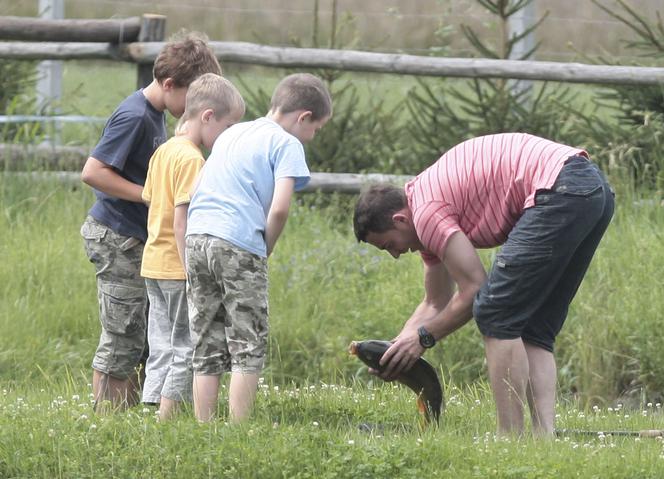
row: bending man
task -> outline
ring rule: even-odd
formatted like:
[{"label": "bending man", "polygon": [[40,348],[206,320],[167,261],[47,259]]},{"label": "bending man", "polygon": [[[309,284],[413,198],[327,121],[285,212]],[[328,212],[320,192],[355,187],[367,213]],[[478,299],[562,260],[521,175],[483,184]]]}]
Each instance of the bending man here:
[{"label": "bending man", "polygon": [[[484,340],[490,382],[497,408],[498,432],[520,434],[524,428],[523,405],[527,402],[530,408],[534,433],[539,435],[553,434],[556,381],[556,366],[553,354],[554,342],[565,320],[568,309],[613,214],[614,204],[613,193],[602,173],[589,159],[585,151],[527,134],[511,133],[478,137],[455,146],[403,188],[385,184],[375,185],[361,194],[355,209],[354,228],[357,239],[387,251],[395,258],[407,252],[419,252],[423,260],[425,296],[381,360],[383,378],[389,380],[411,367],[424,350],[462,326],[474,316]],[[493,247],[502,245],[488,276],[475,249]]]}]

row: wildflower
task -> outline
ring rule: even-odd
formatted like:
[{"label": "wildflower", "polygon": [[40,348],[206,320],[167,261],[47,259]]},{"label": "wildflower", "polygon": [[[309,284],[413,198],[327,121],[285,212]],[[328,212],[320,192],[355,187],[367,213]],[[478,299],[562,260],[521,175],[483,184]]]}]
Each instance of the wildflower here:
[{"label": "wildflower", "polygon": [[83,421],[88,419],[88,416],[84,414],[82,414],[79,418],[79,420],[83,420]]},{"label": "wildflower", "polygon": [[352,440],[348,440],[348,444],[350,445],[354,445],[355,443],[355,441],[351,439]]},{"label": "wildflower", "polygon": [[146,407],[145,406],[142,410],[143,415],[144,414],[148,414],[150,411],[150,409]]},{"label": "wildflower", "polygon": [[318,427],[319,425],[320,424],[316,421],[312,421],[314,422],[312,423],[314,427]]},{"label": "wildflower", "polygon": [[72,396],[72,400],[74,401],[78,401],[80,398],[78,394],[76,394]]},{"label": "wildflower", "polygon": [[95,430],[97,428],[96,423],[95,425],[94,423],[90,425],[89,429],[91,430]]},{"label": "wildflower", "polygon": [[54,437],[55,435],[55,431],[52,429],[48,429],[47,434],[50,437]]}]

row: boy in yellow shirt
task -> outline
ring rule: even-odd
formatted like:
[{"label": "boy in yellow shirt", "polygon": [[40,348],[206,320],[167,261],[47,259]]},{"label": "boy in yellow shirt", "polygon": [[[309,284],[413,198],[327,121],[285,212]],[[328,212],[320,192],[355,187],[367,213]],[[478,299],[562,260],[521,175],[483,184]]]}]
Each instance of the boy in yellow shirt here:
[{"label": "boy in yellow shirt", "polygon": [[148,221],[148,237],[143,253],[141,275],[145,278],[150,306],[148,321],[148,341],[150,354],[146,366],[146,378],[143,390],[143,403],[160,403],[159,418],[164,421],[173,415],[179,401],[192,401],[192,374],[191,361],[193,346],[190,336],[185,284],[184,255],[184,237],[186,229],[189,194],[204,163],[200,145],[210,150],[218,136],[227,128],[241,119],[245,111],[243,99],[235,87],[227,80],[216,74],[204,74],[191,84],[186,96],[186,107],[175,136],[159,147],[151,158],[142,197],[149,204]]}]

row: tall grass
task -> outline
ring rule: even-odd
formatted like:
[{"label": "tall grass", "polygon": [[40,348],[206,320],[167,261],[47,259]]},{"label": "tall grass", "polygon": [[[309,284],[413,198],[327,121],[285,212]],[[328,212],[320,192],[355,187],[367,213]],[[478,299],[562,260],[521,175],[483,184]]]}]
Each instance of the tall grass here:
[{"label": "tall grass", "polygon": [[[286,228],[270,261],[270,348],[266,377],[280,385],[317,380],[332,382],[357,378],[369,380],[364,368],[346,352],[351,339],[389,339],[395,336],[423,295],[421,262],[416,255],[406,255],[395,261],[388,254],[354,240],[350,223],[351,198],[299,196]],[[94,271],[84,254],[78,230],[94,197],[87,187],[71,188],[52,182],[35,183],[4,175],[0,180],[0,378],[20,384],[40,378],[87,377],[98,334],[97,305]],[[661,399],[664,383],[659,367],[664,340],[661,322],[664,258],[664,209],[655,202],[636,202],[636,197],[624,192],[618,199],[617,212],[575,300],[557,344],[561,393],[578,395],[594,404],[608,403],[628,392],[636,401]],[[426,354],[448,381],[466,385],[485,376],[482,339],[472,322]],[[482,251],[482,259],[488,267],[493,251]]]},{"label": "tall grass", "polygon": [[[220,394],[220,419],[209,425],[197,425],[189,409],[171,423],[157,424],[153,409],[141,406],[108,417],[94,415],[90,399],[90,363],[99,333],[93,268],[85,258],[78,229],[93,199],[88,188],[70,188],[54,182],[29,182],[5,173],[0,180],[0,477],[240,477],[244,478],[299,477],[513,477],[661,477],[664,455],[662,441],[609,435],[598,431],[664,428],[661,401],[647,399],[660,390],[662,282],[664,213],[661,207],[620,198],[618,212],[583,285],[559,341],[561,396],[557,409],[559,428],[595,431],[589,435],[565,435],[551,441],[504,440],[494,437],[495,411],[484,376],[481,338],[472,323],[426,354],[442,374],[448,406],[439,427],[422,428],[410,390],[374,379],[345,351],[350,340],[393,337],[421,297],[421,264],[414,254],[396,261],[386,254],[355,242],[350,231],[349,207],[352,198],[301,196],[270,262],[271,343],[269,359],[251,421],[241,426],[227,425],[226,388]],[[642,401],[618,406],[607,403],[631,384],[650,386]],[[492,251],[481,254],[488,265]]]}]

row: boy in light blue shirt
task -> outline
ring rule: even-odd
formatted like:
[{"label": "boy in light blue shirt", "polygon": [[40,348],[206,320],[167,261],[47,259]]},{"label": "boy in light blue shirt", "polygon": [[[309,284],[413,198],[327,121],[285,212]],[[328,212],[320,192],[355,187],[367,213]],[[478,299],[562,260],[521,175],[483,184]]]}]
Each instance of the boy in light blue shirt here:
[{"label": "boy in light blue shirt", "polygon": [[272,97],[270,110],[265,117],[231,127],[219,136],[204,167],[189,206],[186,242],[186,261],[189,301],[190,328],[195,346],[193,359],[194,377],[193,391],[195,415],[199,421],[209,421],[216,412],[220,375],[230,370],[229,410],[230,420],[237,423],[248,416],[254,401],[259,375],[263,369],[267,345],[268,321],[268,294],[267,261],[286,223],[292,194],[306,185],[310,177],[302,144],[310,141],[332,115],[332,102],[328,91],[321,79],[309,74],[295,74],[287,77],[278,84]]}]

